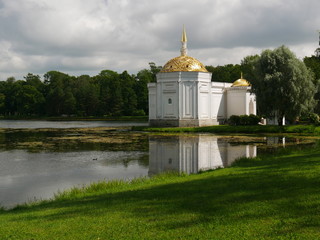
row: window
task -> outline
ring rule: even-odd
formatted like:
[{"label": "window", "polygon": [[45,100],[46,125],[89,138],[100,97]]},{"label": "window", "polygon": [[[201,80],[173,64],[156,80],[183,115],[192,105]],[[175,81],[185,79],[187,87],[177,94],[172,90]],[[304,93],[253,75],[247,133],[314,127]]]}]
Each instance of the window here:
[{"label": "window", "polygon": [[172,104],[172,99],[170,97],[168,100],[168,104]]}]

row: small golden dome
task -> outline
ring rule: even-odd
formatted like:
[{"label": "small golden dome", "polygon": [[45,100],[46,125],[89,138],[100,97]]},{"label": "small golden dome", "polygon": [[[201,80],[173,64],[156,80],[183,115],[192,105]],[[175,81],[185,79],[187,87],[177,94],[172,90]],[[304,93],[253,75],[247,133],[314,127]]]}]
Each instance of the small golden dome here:
[{"label": "small golden dome", "polygon": [[176,57],[168,61],[164,66],[160,72],[177,72],[181,71],[192,72],[208,72],[205,67],[201,62],[196,59],[189,56],[178,56],[180,57]]},{"label": "small golden dome", "polygon": [[235,81],[232,85],[232,87],[233,87],[247,86],[245,87],[250,86],[252,85],[245,79],[244,80],[241,72],[241,78]]}]

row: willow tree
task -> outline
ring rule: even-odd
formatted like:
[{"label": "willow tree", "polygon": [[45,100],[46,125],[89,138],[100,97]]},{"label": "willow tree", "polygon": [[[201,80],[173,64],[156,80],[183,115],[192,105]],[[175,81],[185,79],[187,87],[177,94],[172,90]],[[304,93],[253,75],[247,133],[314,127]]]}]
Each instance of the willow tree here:
[{"label": "willow tree", "polygon": [[[312,70],[315,75],[315,79],[314,80],[316,86],[318,81],[319,83],[320,79],[320,58],[315,56],[310,56],[312,57],[304,57],[303,62],[304,60],[305,65]],[[317,100],[317,104],[315,108],[315,113],[320,114],[320,101],[319,103],[320,97],[320,87],[319,89],[318,87],[317,92],[315,95],[315,99]]]},{"label": "willow tree", "polygon": [[283,116],[289,119],[294,119],[304,113],[307,113],[313,110],[316,104],[314,97],[317,86],[313,83],[314,77],[312,71],[309,70],[302,61],[297,58],[287,47],[282,46],[273,50],[266,50],[262,52],[260,56],[250,56],[245,58],[242,63],[249,72],[250,77],[250,81],[252,85],[252,90],[256,95],[259,114],[269,118],[276,117],[279,125],[282,125]]}]

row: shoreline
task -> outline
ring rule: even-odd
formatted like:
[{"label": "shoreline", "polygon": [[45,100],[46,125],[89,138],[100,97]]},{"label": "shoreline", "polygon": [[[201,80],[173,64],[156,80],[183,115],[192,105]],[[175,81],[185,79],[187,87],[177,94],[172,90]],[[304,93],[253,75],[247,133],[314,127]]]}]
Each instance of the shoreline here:
[{"label": "shoreline", "polygon": [[83,236],[94,239],[107,239],[111,238],[124,239],[173,239],[178,236],[184,239],[210,239],[214,238],[225,239],[238,239],[244,236],[248,239],[267,239],[280,238],[315,239],[318,235],[318,230],[320,218],[315,212],[319,204],[320,194],[317,190],[319,182],[318,174],[320,167],[319,159],[320,152],[317,148],[313,150],[288,152],[275,156],[251,158],[243,158],[234,163],[232,167],[224,168],[190,175],[171,173],[161,174],[151,178],[140,178],[129,181],[118,181],[100,182],[79,188],[75,188],[56,194],[55,199],[18,206],[10,210],[0,210],[0,219],[2,223],[1,236],[5,238],[26,239],[46,239],[50,238],[79,239]]}]

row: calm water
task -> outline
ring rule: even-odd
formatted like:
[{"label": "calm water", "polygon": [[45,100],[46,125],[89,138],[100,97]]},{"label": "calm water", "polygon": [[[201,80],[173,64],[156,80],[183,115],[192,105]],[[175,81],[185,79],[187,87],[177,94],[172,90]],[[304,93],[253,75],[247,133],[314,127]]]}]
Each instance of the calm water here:
[{"label": "calm water", "polygon": [[22,128],[32,129],[41,128],[80,128],[103,127],[112,127],[133,126],[144,126],[148,124],[144,122],[130,122],[108,121],[39,121],[17,120],[0,120],[0,128],[15,128],[13,129]]},{"label": "calm water", "polygon": [[[145,176],[149,176],[170,170],[189,173],[197,173],[198,171],[228,166],[237,158],[244,156],[253,157],[261,153],[261,149],[269,149],[264,146],[282,147],[298,140],[281,138],[216,136],[208,134],[167,136],[156,135],[152,136],[138,133],[118,131],[104,132],[105,137],[111,137],[104,141],[81,143],[76,140],[63,142],[60,138],[54,141],[55,136],[48,133],[38,133],[34,130],[32,135],[28,132],[21,135],[18,130],[15,134],[10,132],[5,134],[0,134],[0,205],[9,208],[17,204],[35,200],[52,198],[58,192],[76,186],[80,186],[94,182],[112,179],[130,179]],[[43,143],[49,141],[48,147],[31,147],[26,144],[37,140]],[[51,122],[57,124],[56,129],[60,126],[62,122]],[[80,134],[79,139],[88,137]],[[74,128],[77,123],[72,123]]]},{"label": "calm water", "polygon": [[24,150],[13,150],[11,151],[4,151],[0,152],[0,205],[8,207],[21,203],[36,199],[44,199],[51,198],[58,190],[62,190],[76,186],[80,186],[91,182],[117,178],[128,179],[148,175],[148,166],[143,163],[143,157],[147,154],[142,152],[125,152],[121,151],[115,152],[102,151],[78,152],[69,152],[63,153],[47,152],[31,153]]}]

